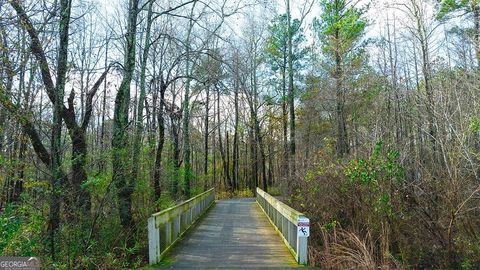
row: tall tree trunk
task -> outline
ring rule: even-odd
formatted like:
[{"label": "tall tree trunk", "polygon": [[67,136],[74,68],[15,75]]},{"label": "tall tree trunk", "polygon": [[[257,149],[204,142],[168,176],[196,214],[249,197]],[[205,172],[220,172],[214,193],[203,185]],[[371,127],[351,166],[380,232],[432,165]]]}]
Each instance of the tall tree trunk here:
[{"label": "tall tree trunk", "polygon": [[[339,157],[342,157],[349,152],[349,148],[347,135],[345,113],[344,109],[345,103],[345,96],[346,94],[343,88],[343,76],[342,59],[340,54],[337,49],[335,53],[335,76],[334,76],[336,84],[335,83],[336,93],[336,107],[337,129],[337,153]],[[336,32],[336,37],[339,38],[339,31]]]},{"label": "tall tree trunk", "polygon": [[191,187],[192,172],[191,165],[191,157],[190,134],[190,105],[190,87],[191,79],[190,75],[191,71],[191,55],[190,57],[191,49],[190,44],[191,34],[194,24],[193,15],[195,8],[197,2],[194,2],[191,9],[190,13],[189,26],[187,33],[186,43],[186,68],[185,73],[187,77],[185,85],[184,93],[183,110],[183,152],[184,174],[184,194],[187,198],[190,197]]},{"label": "tall tree trunk", "polygon": [[161,161],[165,138],[165,130],[164,115],[163,117],[164,111],[164,97],[166,89],[166,85],[164,83],[161,79],[160,86],[160,98],[158,111],[157,115],[158,127],[158,141],[155,158],[154,177],[154,189],[155,199],[159,199],[161,195]]},{"label": "tall tree trunk", "polygon": [[289,176],[290,172],[289,171],[289,155],[288,132],[288,104],[287,100],[286,73],[286,66],[287,60],[284,56],[284,64],[282,68],[282,116],[283,138],[283,156],[284,160],[283,173],[284,180],[287,180],[287,186],[290,187],[290,181],[288,181]]},{"label": "tall tree trunk", "polygon": [[208,143],[209,137],[209,121],[210,91],[210,86],[207,86],[206,91],[205,112],[205,126],[204,147],[204,160],[203,164],[204,184],[204,190],[205,192],[208,188],[208,161],[209,147]]},{"label": "tall tree trunk", "polygon": [[20,197],[24,189],[25,171],[25,162],[26,164],[25,156],[27,149],[27,143],[26,141],[27,139],[23,131],[22,132],[20,138],[20,143],[18,159],[19,165],[18,164],[17,174],[17,178],[14,185],[13,190],[12,198],[12,202],[18,202],[20,201]]},{"label": "tall tree trunk", "polygon": [[230,190],[233,191],[235,190],[235,185],[231,176],[230,175],[230,145],[229,134],[227,128],[227,126],[225,126],[225,136],[226,142],[225,140],[226,157],[226,161],[225,165],[227,172],[227,178],[229,181],[228,185],[229,185]]},{"label": "tall tree trunk", "polygon": [[65,121],[72,144],[72,157],[71,155],[72,170],[70,182],[70,191],[71,193],[68,200],[71,200],[75,209],[80,211],[80,213],[76,214],[72,212],[71,216],[66,215],[72,220],[89,218],[90,214],[91,202],[90,195],[86,189],[82,187],[87,179],[87,172],[86,168],[88,148],[87,147],[87,138],[86,134],[93,110],[93,99],[95,94],[99,89],[111,66],[107,66],[107,68],[93,86],[87,93],[85,102],[83,119],[80,125],[77,123],[74,105],[75,92],[72,90],[68,99],[68,108],[63,107],[62,116]]},{"label": "tall tree trunk", "polygon": [[472,8],[474,24],[474,37],[475,49],[477,64],[477,68],[480,68],[480,9],[478,1],[470,1],[474,3],[472,3]]},{"label": "tall tree trunk", "polygon": [[[390,26],[391,25],[387,24],[387,35],[389,58],[389,62],[391,74],[392,86],[392,91],[395,98],[394,109],[393,113],[394,117],[394,122],[389,121],[388,125],[387,130],[391,130],[395,129],[395,134],[394,138],[396,143],[399,143],[400,130],[401,126],[399,123],[399,96],[397,88],[398,79],[397,78],[397,58],[396,43],[394,49],[391,43],[396,42],[395,38],[395,32],[393,34],[393,40],[392,42]],[[392,123],[396,123],[395,125]],[[395,27],[394,30],[395,31]]]},{"label": "tall tree trunk", "polygon": [[174,178],[172,182],[172,196],[174,196],[178,193],[179,181],[179,170],[181,165],[180,156],[179,134],[179,127],[178,118],[176,121],[175,116],[174,114],[171,118],[172,136],[173,156]]},{"label": "tall tree trunk", "polygon": [[261,132],[260,125],[258,118],[258,117],[255,113],[254,121],[255,129],[255,133],[256,145],[257,143],[259,148],[260,154],[260,160],[257,160],[257,164],[259,161],[262,171],[262,189],[267,192],[268,190],[268,182],[266,170],[266,165],[265,148],[263,143],[263,139],[260,133]]},{"label": "tall tree trunk", "polygon": [[133,146],[132,168],[131,177],[131,182],[136,182],[138,177],[140,166],[141,168],[140,156],[143,133],[144,128],[143,125],[143,115],[146,93],[146,70],[148,57],[150,46],[150,39],[152,22],[153,10],[153,5],[155,1],[151,0],[148,6],[147,23],[145,33],[145,41],[143,53],[141,62],[140,79],[140,91],[137,103],[137,111],[135,127],[135,134]]},{"label": "tall tree trunk", "polygon": [[233,181],[234,189],[238,190],[239,186],[238,181],[239,183],[239,145],[238,147],[239,141],[239,136],[238,132],[239,126],[239,99],[238,90],[239,92],[238,85],[238,63],[236,63],[236,67],[234,89],[234,111],[235,115],[234,126],[233,152]]},{"label": "tall tree trunk", "polygon": [[58,54],[57,71],[55,95],[54,103],[51,148],[52,161],[51,164],[51,183],[52,191],[51,195],[49,221],[51,243],[50,250],[52,260],[55,260],[55,235],[58,229],[60,222],[60,188],[64,183],[63,174],[61,168],[61,162],[62,151],[61,147],[62,121],[62,113],[67,69],[68,53],[69,31],[71,4],[71,0],[60,0],[60,17],[59,26],[60,40]]},{"label": "tall tree trunk", "polygon": [[87,179],[86,165],[87,161],[87,153],[86,130],[80,127],[76,127],[75,129],[68,129],[72,142],[72,156],[71,160],[72,164],[72,172],[71,179],[72,195],[71,199],[73,200],[77,209],[81,211],[81,215],[86,215],[83,217],[89,217],[90,211],[91,206],[90,195],[86,189],[81,186]]},{"label": "tall tree trunk", "polygon": [[275,184],[274,175],[274,168],[273,155],[273,151],[272,146],[273,146],[271,142],[267,142],[268,160],[268,185],[272,186]]},{"label": "tall tree trunk", "polygon": [[258,166],[257,157],[258,157],[256,141],[255,136],[255,130],[253,122],[251,128],[249,128],[250,153],[251,174],[250,178],[251,184],[250,186],[252,191],[255,191],[255,188],[258,187]]},{"label": "tall tree trunk", "polygon": [[[130,162],[128,142],[129,141],[127,129],[128,127],[128,117],[130,97],[130,86],[132,79],[135,66],[136,33],[137,27],[137,20],[139,0],[130,0],[128,12],[128,24],[127,28],[123,78],[115,99],[113,123],[112,150],[113,171],[112,180],[117,187],[120,222],[124,230],[128,235],[133,235],[135,225],[132,214],[132,195],[136,184],[130,178]],[[132,247],[134,243],[133,238],[130,236],[127,239],[127,246]]]},{"label": "tall tree trunk", "polygon": [[[263,143],[263,139],[261,133],[260,122],[258,118],[258,107],[259,109],[258,100],[258,89],[257,68],[257,64],[254,59],[252,67],[252,92],[251,97],[249,100],[249,104],[251,116],[253,127],[253,137],[255,141],[254,151],[255,155],[255,186],[257,187],[260,185],[258,177],[258,168],[261,167],[262,185],[262,189],[267,192],[267,184],[265,155],[265,151]],[[256,52],[253,57],[256,59]],[[260,152],[258,155],[258,150]],[[260,159],[258,158],[260,155]]]},{"label": "tall tree trunk", "polygon": [[287,13],[288,35],[288,73],[289,77],[288,90],[288,97],[290,121],[290,132],[289,155],[289,161],[290,165],[289,169],[290,177],[289,181],[294,181],[295,176],[296,172],[296,160],[295,155],[296,151],[295,132],[295,104],[294,102],[295,98],[293,74],[293,50],[292,39],[293,31],[291,22],[290,1],[291,0],[287,0]]},{"label": "tall tree trunk", "polygon": [[[105,133],[105,129],[106,125],[105,126],[106,105],[107,83],[107,79],[105,78],[103,90],[102,107],[101,126],[100,145],[101,153],[103,154],[106,149]],[[108,56],[108,48],[109,40],[106,36],[105,55],[105,72],[107,68]],[[106,169],[106,164],[105,160],[107,159],[101,157],[99,163],[99,170],[102,171]]]},{"label": "tall tree trunk", "polygon": [[215,126],[219,124],[217,123],[216,118],[216,112],[215,99],[215,95],[214,93],[213,100],[213,127],[214,127],[212,131],[212,141],[213,147],[212,152],[213,156],[212,159],[213,168],[212,166],[213,172],[213,182],[212,187],[216,188],[217,178],[217,158],[216,139],[215,141],[216,135],[216,131]]},{"label": "tall tree trunk", "polygon": [[433,159],[440,159],[438,154],[437,143],[437,132],[435,122],[435,118],[434,111],[435,105],[433,93],[433,89],[431,83],[431,65],[430,60],[429,41],[428,32],[425,24],[422,17],[423,16],[420,10],[421,9],[420,4],[415,1],[412,2],[413,6],[413,10],[417,25],[417,29],[418,39],[420,43],[421,54],[422,60],[422,72],[424,77],[424,81],[426,97],[426,106],[428,122],[429,133],[429,137],[431,144],[433,155]]},{"label": "tall tree trunk", "polygon": [[[15,203],[20,201],[20,196],[23,191],[23,187],[25,163],[25,153],[27,148],[26,135],[23,131],[19,132],[18,151],[18,161],[15,170],[12,174],[14,177],[14,181],[11,181],[11,194],[9,199],[6,201]],[[26,64],[30,56],[27,52],[21,59],[19,77],[19,84],[18,91],[21,96],[23,93],[23,105],[20,105],[21,97],[18,98],[17,105],[23,107],[25,111],[29,111],[32,108],[29,108],[29,102],[31,89],[30,85],[26,90],[25,82]],[[21,51],[26,52],[26,35],[25,31],[21,31]],[[7,74],[8,79],[7,80],[8,87],[11,89],[13,81],[12,82],[12,77],[8,75],[8,73],[13,71],[8,70]],[[30,70],[30,82],[33,81],[34,75],[36,71],[35,67]],[[16,123],[15,131],[19,130],[19,123]],[[15,154],[16,150],[12,153]],[[17,146],[17,143],[14,144]],[[7,196],[8,199],[8,193]]]},{"label": "tall tree trunk", "polygon": [[[231,180],[230,180],[228,156],[228,151],[226,155],[223,145],[221,133],[220,109],[220,93],[218,93],[217,98],[217,109],[218,125],[217,123],[218,129],[218,140],[219,148],[222,160],[224,176],[224,186],[227,190],[232,191],[232,187],[230,184]],[[228,147],[228,144],[225,146]]]},{"label": "tall tree trunk", "polygon": [[[3,208],[3,203],[7,205],[12,202],[12,191],[14,187],[14,170],[5,170],[7,171],[2,191],[2,196],[3,198],[1,202]],[[5,62],[5,69],[4,73],[6,77],[6,90],[4,90],[4,95],[10,99],[12,94],[14,72],[12,64],[9,59],[7,54],[1,62]],[[12,138],[16,136],[15,129],[12,125],[8,131],[9,132],[5,132],[6,137],[5,152],[6,155],[9,155],[8,159],[13,160],[15,159],[15,156],[17,144],[12,142]],[[5,103],[3,106],[5,107]]]}]

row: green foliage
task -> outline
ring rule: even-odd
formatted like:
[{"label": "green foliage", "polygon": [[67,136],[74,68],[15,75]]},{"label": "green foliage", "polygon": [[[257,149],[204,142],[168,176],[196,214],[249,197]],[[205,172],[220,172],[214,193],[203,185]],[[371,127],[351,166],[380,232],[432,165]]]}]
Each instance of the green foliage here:
[{"label": "green foliage", "polygon": [[46,221],[43,216],[43,213],[28,203],[24,203],[19,206],[8,205],[5,210],[0,216],[0,254],[4,255],[19,256],[36,256],[40,254],[44,248],[43,243],[44,245],[42,234],[45,230],[44,225]]},{"label": "green foliage", "polygon": [[269,186],[268,193],[272,196],[280,196],[282,195],[282,191],[279,186],[271,186],[270,188]]},{"label": "green foliage", "polygon": [[470,260],[466,260],[462,262],[461,267],[462,270],[469,270],[473,269],[473,265],[471,261]]},{"label": "green foliage", "polygon": [[244,189],[242,190],[236,190],[232,192],[224,191],[222,191],[216,192],[216,199],[221,199],[240,198],[250,198],[255,196],[252,190],[248,189]]},{"label": "green foliage", "polygon": [[480,119],[476,116],[472,117],[471,116],[469,123],[469,131],[473,133],[477,133],[480,132]]},{"label": "green foliage", "polygon": [[[178,173],[178,179],[179,187],[183,194],[187,196],[188,197],[192,197],[191,193],[192,183],[191,178],[193,180],[195,176],[191,168],[186,171],[184,166],[179,168]],[[187,179],[191,179],[188,182]]]},{"label": "green foliage", "polygon": [[103,191],[105,191],[107,187],[111,180],[111,175],[105,173],[101,173],[94,176],[89,175],[87,179],[81,186],[82,188],[87,189],[91,192],[95,192],[100,193]]},{"label": "green foliage", "polygon": [[366,7],[362,8],[357,8],[348,4],[347,0],[322,0],[320,3],[322,13],[320,17],[314,19],[313,26],[318,35],[322,45],[322,49],[326,56],[330,57],[334,60],[336,54],[340,54],[344,62],[351,62],[363,54],[365,43],[361,41],[365,33],[365,29],[367,25],[367,21],[364,17]]},{"label": "green foliage", "polygon": [[326,224],[322,225],[322,229],[329,231],[331,231],[335,229],[339,224],[340,223],[336,220],[332,220],[331,222],[325,223]]},{"label": "green foliage", "polygon": [[20,218],[14,215],[14,209],[10,204],[0,216],[0,253],[5,254],[4,250],[5,248],[20,228],[22,224]]},{"label": "green foliage", "polygon": [[[265,46],[265,50],[267,61],[272,69],[272,70],[277,71],[281,68],[286,68],[287,62],[286,62],[288,50],[288,23],[286,14],[281,14],[274,18],[269,26],[269,36]],[[306,54],[306,49],[300,47],[305,41],[305,35],[298,19],[293,19],[291,23],[292,41],[293,61],[298,63]]]},{"label": "green foliage", "polygon": [[175,205],[175,201],[171,196],[169,193],[162,193],[162,194],[158,200],[154,203],[157,205],[158,209],[166,209],[171,207]]},{"label": "green foliage", "polygon": [[467,12],[472,12],[474,7],[478,8],[478,6],[480,3],[478,0],[442,0],[440,4],[437,16],[440,19],[445,19],[451,14],[457,11],[462,10],[466,11]]},{"label": "green foliage", "polygon": [[192,186],[191,193],[191,197],[193,197],[200,194],[204,192],[203,187],[197,186],[193,187]]},{"label": "green foliage", "polygon": [[[480,0],[443,0],[439,5],[437,13],[437,19],[442,21],[450,19],[459,16],[465,16],[473,21],[477,20],[475,13],[480,13]],[[455,26],[448,32],[460,35],[466,35],[463,37],[470,36],[476,44],[478,42],[475,37],[478,31],[475,27],[476,22],[473,22],[473,26],[467,23],[460,24],[460,27]]]},{"label": "green foliage", "polygon": [[[275,77],[273,80],[275,84],[279,84],[278,80],[282,81],[282,74],[287,77],[288,53],[288,37],[289,33],[287,16],[286,14],[282,14],[275,17],[271,22],[268,29],[269,35],[264,50],[264,58],[270,69],[274,73]],[[303,65],[302,61],[305,57],[307,53],[307,49],[303,45],[305,42],[305,37],[303,29],[301,27],[301,22],[297,19],[293,19],[291,22],[291,26],[290,30],[292,35],[292,56],[294,73],[298,73],[302,69]],[[280,96],[278,102],[282,102],[288,97]],[[301,76],[294,76],[297,78]]]},{"label": "green foliage", "polygon": [[359,184],[367,189],[369,196],[372,196],[372,202],[374,206],[374,211],[382,214],[391,215],[393,214],[392,210],[391,195],[392,197],[391,188],[392,184],[400,183],[404,176],[404,170],[398,161],[399,155],[399,151],[389,150],[385,153],[382,150],[383,146],[383,142],[379,142],[375,145],[372,155],[367,159],[352,159],[345,169],[345,175],[349,181],[347,186],[344,188],[349,189],[352,185]]},{"label": "green foliage", "polygon": [[459,234],[455,239],[456,249],[458,253],[463,255],[460,262],[460,266],[462,270],[469,270],[478,269],[474,267],[480,265],[480,239],[474,239],[470,238],[465,235]]}]

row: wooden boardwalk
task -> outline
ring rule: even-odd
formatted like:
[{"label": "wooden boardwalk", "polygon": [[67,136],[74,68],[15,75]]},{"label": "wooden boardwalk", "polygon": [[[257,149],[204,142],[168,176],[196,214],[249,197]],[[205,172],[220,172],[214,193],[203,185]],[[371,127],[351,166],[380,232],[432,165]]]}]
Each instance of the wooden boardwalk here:
[{"label": "wooden boardwalk", "polygon": [[200,221],[172,251],[167,259],[171,264],[160,269],[285,269],[300,268],[295,260],[267,218],[253,198],[251,199],[242,199],[222,200],[217,202]]}]

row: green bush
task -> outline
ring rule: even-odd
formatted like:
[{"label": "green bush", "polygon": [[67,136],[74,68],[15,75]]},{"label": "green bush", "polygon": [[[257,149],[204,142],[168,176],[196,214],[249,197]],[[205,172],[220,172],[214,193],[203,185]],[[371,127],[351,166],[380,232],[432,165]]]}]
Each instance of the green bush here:
[{"label": "green bush", "polygon": [[31,205],[24,203],[19,206],[8,205],[5,210],[0,216],[0,254],[14,256],[36,256],[40,254],[44,248],[45,241],[41,234],[46,231],[45,225],[47,223],[43,216],[42,212]]}]

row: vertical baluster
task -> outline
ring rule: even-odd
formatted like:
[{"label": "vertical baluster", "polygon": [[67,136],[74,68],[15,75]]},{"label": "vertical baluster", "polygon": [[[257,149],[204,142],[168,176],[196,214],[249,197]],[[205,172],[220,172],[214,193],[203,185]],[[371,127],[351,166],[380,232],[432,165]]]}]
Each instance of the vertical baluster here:
[{"label": "vertical baluster", "polygon": [[292,239],[291,247],[298,253],[297,246],[297,242],[298,236],[297,238],[298,231],[297,224],[292,223],[293,232]]},{"label": "vertical baluster", "polygon": [[178,238],[181,232],[181,213],[176,219],[175,217],[174,226],[174,241]]},{"label": "vertical baluster", "polygon": [[172,241],[172,229],[171,227],[172,223],[171,221],[167,221],[165,225],[166,244],[166,247],[169,247],[171,245]]},{"label": "vertical baluster", "polygon": [[183,232],[187,226],[186,223],[186,217],[185,212],[182,212],[180,216],[181,218],[181,223],[180,221],[181,227],[181,231]]},{"label": "vertical baluster", "polygon": [[193,219],[193,210],[191,207],[189,210],[189,225],[192,223]]}]

